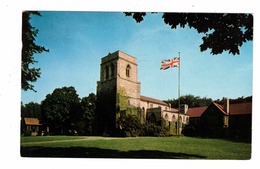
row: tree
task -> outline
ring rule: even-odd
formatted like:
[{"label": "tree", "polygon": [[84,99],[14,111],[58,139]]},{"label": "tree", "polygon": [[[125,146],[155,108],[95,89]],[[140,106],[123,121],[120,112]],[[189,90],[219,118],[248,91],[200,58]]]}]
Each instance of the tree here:
[{"label": "tree", "polygon": [[37,103],[33,102],[30,102],[24,105],[22,103],[21,108],[21,116],[22,118],[27,117],[36,118],[41,119],[41,105]]},{"label": "tree", "polygon": [[[200,96],[196,96],[189,94],[187,95],[181,96],[180,99],[180,103],[183,104],[187,104],[190,108],[195,107],[208,106],[212,103],[212,99],[204,97],[205,98],[198,97]],[[178,99],[175,99],[166,101],[164,102],[171,103],[172,108],[178,108]]]},{"label": "tree", "polygon": [[[229,101],[230,104],[245,103],[253,102],[252,101],[252,96],[245,97],[243,96],[241,97],[239,97],[234,99],[230,98]],[[226,99],[224,96],[221,100],[219,99],[213,101],[217,103],[223,105],[224,105]]]},{"label": "tree", "polygon": [[[191,28],[197,29],[198,33],[203,33],[204,35],[202,38],[203,42],[200,46],[201,53],[202,52],[208,49],[211,49],[211,54],[215,55],[216,54],[221,54],[224,50],[235,55],[240,53],[239,47],[241,47],[245,42],[253,40],[253,18],[252,14],[226,14],[216,13],[212,14],[208,13],[163,13],[162,17],[166,25],[170,25],[172,29],[176,29],[178,25],[183,29],[187,24]],[[137,13],[131,12],[125,12],[125,15],[133,17],[139,24],[144,18],[147,13],[141,12]]]},{"label": "tree", "polygon": [[23,118],[28,116],[28,114],[25,106],[21,101],[21,117]]},{"label": "tree", "polygon": [[31,15],[34,15],[41,16],[39,12],[23,12],[22,22],[22,41],[23,45],[22,50],[21,74],[21,86],[23,90],[31,90],[35,91],[33,85],[29,82],[35,82],[40,76],[40,68],[35,68],[30,66],[38,61],[34,60],[34,55],[37,54],[44,52],[49,52],[49,50],[42,46],[35,44],[35,38],[36,38],[39,31],[39,30],[34,27],[30,24]]},{"label": "tree", "polygon": [[50,127],[50,132],[52,132],[56,134],[63,134],[69,132],[69,130],[74,130],[73,126],[77,120],[76,117],[80,115],[80,99],[74,87],[61,87],[63,88],[58,88],[54,90],[52,94],[48,94],[45,99],[45,100],[42,101],[42,105],[43,121],[46,125]]},{"label": "tree", "polygon": [[94,93],[90,93],[88,97],[83,97],[81,100],[81,104],[80,102],[82,114],[79,120],[81,120],[78,122],[82,125],[80,127],[79,125],[79,130],[80,134],[88,135],[92,135],[93,134],[94,120],[94,114],[96,110],[96,95]]}]

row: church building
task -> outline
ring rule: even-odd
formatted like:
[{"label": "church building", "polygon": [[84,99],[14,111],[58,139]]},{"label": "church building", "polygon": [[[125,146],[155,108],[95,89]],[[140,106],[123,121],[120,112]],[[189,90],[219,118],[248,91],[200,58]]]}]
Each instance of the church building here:
[{"label": "church building", "polygon": [[[115,131],[119,128],[117,121],[119,117],[129,114],[137,116],[141,123],[151,122],[160,125],[166,125],[162,127],[168,127],[172,135],[179,133],[180,135],[182,129],[189,121],[189,116],[186,114],[187,110],[187,105],[182,105],[180,112],[176,109],[170,107],[172,106],[160,100],[141,95],[140,92],[141,83],[138,80],[138,66],[136,58],[125,53],[121,51],[117,51],[111,54],[111,53],[101,59],[100,72],[100,81],[97,82],[97,111],[95,119],[96,119],[96,130],[97,134],[102,135],[113,135]],[[165,123],[161,124],[159,123],[163,120]],[[177,125],[177,121],[179,118],[179,125]]]}]

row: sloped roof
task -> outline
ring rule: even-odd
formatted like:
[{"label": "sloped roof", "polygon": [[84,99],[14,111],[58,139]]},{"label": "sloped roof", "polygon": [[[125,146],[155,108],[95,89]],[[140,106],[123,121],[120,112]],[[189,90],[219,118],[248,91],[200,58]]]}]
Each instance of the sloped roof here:
[{"label": "sloped roof", "polygon": [[[252,114],[252,102],[248,103],[244,103],[230,104],[229,107],[229,114],[232,115],[237,115]],[[224,108],[222,108],[224,107],[218,104],[213,102],[214,105],[222,112],[227,115],[227,112],[225,112]]]},{"label": "sloped roof", "polygon": [[237,115],[248,114],[252,114],[252,102],[248,103],[242,103],[234,104],[230,104],[229,111],[230,109],[230,115]]},{"label": "sloped roof", "polygon": [[41,125],[38,118],[24,118],[25,124],[28,125]]},{"label": "sloped roof", "polygon": [[216,106],[223,114],[227,115],[227,114],[224,110],[223,106],[221,106],[221,105],[214,102],[211,103]]},{"label": "sloped roof", "polygon": [[178,113],[179,112],[178,109],[172,108],[169,110],[164,110],[162,111],[173,113]]},{"label": "sloped roof", "polygon": [[[229,109],[230,116],[231,115],[239,115],[248,114],[252,114],[252,103],[238,103],[236,104],[230,104]],[[200,107],[190,108],[188,109],[187,114],[188,115],[191,117],[200,117],[204,111],[209,107],[205,106],[204,107]],[[223,106],[214,102],[212,102],[213,105],[220,110],[223,114],[227,115],[227,112],[225,112]]]},{"label": "sloped roof", "polygon": [[201,107],[189,108],[186,114],[190,116],[191,117],[200,117],[202,114],[207,108],[207,106],[205,106]]},{"label": "sloped roof", "polygon": [[140,96],[140,100],[143,101],[145,101],[158,104],[166,106],[170,106],[168,104],[160,100],[145,96]]}]

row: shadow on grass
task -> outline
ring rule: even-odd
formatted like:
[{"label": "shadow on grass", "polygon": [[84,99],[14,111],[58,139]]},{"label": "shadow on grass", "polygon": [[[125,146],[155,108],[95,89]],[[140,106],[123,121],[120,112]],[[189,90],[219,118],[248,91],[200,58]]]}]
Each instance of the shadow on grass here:
[{"label": "shadow on grass", "polygon": [[251,138],[240,138],[238,139],[227,139],[225,140],[235,142],[242,143],[250,143],[251,144],[252,143]]},{"label": "shadow on grass", "polygon": [[57,147],[53,148],[47,147],[31,146],[33,147],[21,147],[21,156],[24,157],[60,157],[81,158],[127,158],[154,159],[203,159],[207,158],[207,157],[194,154],[178,153],[172,152],[166,152],[154,150],[142,150],[122,151],[107,149],[103,149],[91,147],[90,148],[82,147]]}]

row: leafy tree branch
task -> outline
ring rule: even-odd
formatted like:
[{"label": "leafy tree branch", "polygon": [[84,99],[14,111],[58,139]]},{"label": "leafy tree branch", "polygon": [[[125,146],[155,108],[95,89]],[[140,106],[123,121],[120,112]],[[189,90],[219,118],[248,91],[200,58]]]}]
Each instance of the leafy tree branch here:
[{"label": "leafy tree branch", "polygon": [[49,52],[49,50],[42,46],[35,44],[35,40],[39,31],[37,28],[33,27],[30,23],[31,15],[34,15],[41,16],[40,12],[32,11],[30,12],[23,12],[22,16],[22,45],[23,43],[22,52],[21,73],[21,86],[23,90],[31,90],[35,91],[34,87],[31,83],[31,82],[35,82],[39,77],[40,79],[40,68],[36,68],[30,66],[37,62],[34,57],[35,54],[38,54],[44,52]]},{"label": "leafy tree branch", "polygon": [[[202,38],[203,42],[200,46],[201,52],[205,51],[209,49],[213,55],[221,54],[223,51],[227,51],[233,55],[240,54],[240,50],[239,49],[245,42],[253,40],[253,14],[239,14],[211,13],[163,13],[162,18],[167,26],[168,25],[173,29],[177,29],[177,27],[183,28],[186,26],[196,29],[198,33],[203,33],[204,35]],[[139,23],[143,21],[146,14],[145,12],[125,12],[125,15],[132,17]]]}]

